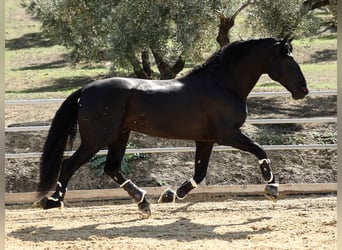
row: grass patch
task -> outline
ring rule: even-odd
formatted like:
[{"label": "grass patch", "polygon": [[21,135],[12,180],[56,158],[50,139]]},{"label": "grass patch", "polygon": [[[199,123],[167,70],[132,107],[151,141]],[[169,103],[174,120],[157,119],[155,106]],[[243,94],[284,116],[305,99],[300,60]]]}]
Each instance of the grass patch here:
[{"label": "grass patch", "polygon": [[333,63],[317,64],[307,64],[301,65],[304,74],[307,80],[308,86],[317,90],[332,89],[336,89],[337,87],[337,66],[336,62],[331,62]]},{"label": "grass patch", "polygon": [[[336,62],[329,62],[331,63],[302,64],[300,65],[307,82],[309,89],[314,90],[336,90],[337,86],[337,66]],[[259,81],[254,89],[256,91],[285,91],[284,87],[280,83],[275,82],[266,75],[263,75]]]},{"label": "grass patch", "polygon": [[294,46],[305,47],[309,47],[319,45],[323,45],[336,44],[337,42],[337,34],[335,33],[329,33],[327,34],[323,34],[319,36],[307,38],[297,39],[293,40],[293,42],[292,42]]},{"label": "grass patch", "polygon": [[6,31],[5,44],[5,60],[6,64],[5,71],[5,99],[25,99],[48,98],[55,98],[64,97],[81,86],[94,79],[102,78],[107,75],[109,71],[109,67],[104,64],[98,64],[74,65],[68,62],[66,56],[70,52],[63,47],[55,44],[41,33],[40,24],[38,21],[26,14],[25,9],[20,6],[21,0],[6,1],[5,26]]}]

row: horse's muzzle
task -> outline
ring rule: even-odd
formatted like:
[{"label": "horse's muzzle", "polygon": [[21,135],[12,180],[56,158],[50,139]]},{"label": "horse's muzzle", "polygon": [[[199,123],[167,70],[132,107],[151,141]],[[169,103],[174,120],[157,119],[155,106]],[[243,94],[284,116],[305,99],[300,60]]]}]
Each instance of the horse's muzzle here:
[{"label": "horse's muzzle", "polygon": [[307,87],[305,86],[302,87],[297,90],[293,92],[292,93],[292,98],[296,100],[301,99],[303,99],[307,94],[308,96],[309,91]]}]

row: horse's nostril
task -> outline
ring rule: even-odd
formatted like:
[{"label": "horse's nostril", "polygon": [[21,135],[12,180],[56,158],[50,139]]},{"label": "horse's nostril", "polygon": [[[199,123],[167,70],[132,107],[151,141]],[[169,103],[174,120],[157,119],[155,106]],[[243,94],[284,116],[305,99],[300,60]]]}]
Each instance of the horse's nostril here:
[{"label": "horse's nostril", "polygon": [[302,90],[304,94],[308,94],[309,92],[310,91],[306,88],[308,87],[303,87]]}]

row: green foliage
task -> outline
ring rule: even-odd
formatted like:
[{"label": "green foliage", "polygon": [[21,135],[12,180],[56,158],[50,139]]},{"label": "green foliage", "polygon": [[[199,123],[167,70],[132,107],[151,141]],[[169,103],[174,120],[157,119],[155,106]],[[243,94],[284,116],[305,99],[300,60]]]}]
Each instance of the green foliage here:
[{"label": "green foliage", "polygon": [[[138,153],[133,153],[135,154],[125,154],[121,163],[121,169],[123,174],[128,174],[132,172],[133,171],[133,167],[132,163],[133,161],[146,158],[146,155]],[[106,161],[107,156],[106,155],[96,156],[96,155],[90,160],[89,164],[89,168],[96,169],[98,173],[100,176],[104,174],[104,168]],[[134,146],[133,145],[129,143],[127,147],[128,148],[134,148]]]},{"label": "green foliage", "polygon": [[280,134],[282,135],[276,134],[261,134],[257,139],[259,144],[266,145],[296,145],[303,144],[304,142],[303,138],[296,136],[298,135],[284,134]]},{"label": "green foliage", "polygon": [[[225,0],[196,0],[192,1],[170,0],[104,0],[100,1],[94,0],[27,0],[26,9],[41,21],[43,31],[60,44],[72,50],[70,57],[75,62],[82,60],[91,61],[109,61],[114,64],[111,68],[114,72],[122,68],[129,69],[133,67],[136,74],[142,67],[142,53],[147,51],[150,56],[155,54],[150,51],[156,51],[168,65],[173,65],[181,56],[188,61],[196,61],[201,60],[218,47],[215,40],[218,33],[218,26],[220,22],[218,12],[228,16],[234,15],[238,8],[247,3],[251,3],[248,8],[248,17],[242,19],[248,25],[254,36],[272,36],[281,37],[289,33],[300,37],[316,32],[322,23],[319,18],[303,4],[303,0],[243,0],[239,1]],[[326,7],[332,14],[336,13],[336,0]],[[244,27],[240,33],[247,33]]]},{"label": "green foliage", "polygon": [[128,174],[132,172],[133,171],[133,167],[132,162],[136,160],[145,159],[146,157],[146,155],[138,153],[134,153],[136,154],[126,154],[123,159],[121,167],[122,171],[124,174]]},{"label": "green foliage", "polygon": [[283,37],[288,34],[294,34],[297,36],[301,36],[310,34],[314,32],[318,29],[317,23],[318,25],[317,19],[303,4],[303,0],[279,0],[275,1],[271,0],[257,0],[252,8],[250,8],[247,21],[250,28],[252,28],[254,33],[262,34],[264,36],[268,36]]},{"label": "green foliage", "polygon": [[43,31],[57,42],[73,51],[72,56],[73,60],[77,61],[81,59],[92,60],[101,60],[105,58],[109,48],[106,39],[108,37],[110,29],[111,29],[110,10],[117,5],[119,1],[115,1],[109,0],[100,2],[95,0],[66,0],[62,1],[56,0],[33,0],[28,6],[28,11],[39,18],[42,24]]},{"label": "green foliage", "polygon": [[329,7],[328,5],[329,10],[333,17],[332,20],[333,24],[337,26],[337,0],[330,0]]},{"label": "green foliage", "polygon": [[93,169],[97,170],[98,175],[100,176],[104,175],[104,168],[106,160],[106,156],[102,155],[100,156],[96,156],[96,155],[92,157],[92,158],[89,162],[89,166],[92,170]]},{"label": "green foliage", "polygon": [[109,60],[119,67],[129,67],[134,59],[143,51],[147,49],[156,50],[171,60],[182,54],[196,56],[200,53],[194,54],[195,48],[201,51],[208,49],[208,43],[202,43],[204,39],[213,34],[213,29],[208,29],[216,17],[210,9],[210,0],[182,1],[162,0],[137,0],[133,1],[125,0],[106,0],[102,1],[90,0],[32,0],[27,8],[30,12],[38,17],[42,23],[43,31],[61,44],[73,50],[72,57],[75,61],[83,60]]}]

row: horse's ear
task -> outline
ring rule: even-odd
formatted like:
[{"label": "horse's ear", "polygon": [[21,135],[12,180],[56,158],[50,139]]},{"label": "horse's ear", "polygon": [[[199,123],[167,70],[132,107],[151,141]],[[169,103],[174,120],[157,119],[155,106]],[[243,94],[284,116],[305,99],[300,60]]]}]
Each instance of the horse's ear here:
[{"label": "horse's ear", "polygon": [[285,37],[281,40],[281,44],[284,45],[287,43],[291,43],[294,37],[293,36],[290,32],[289,34],[285,35]]},{"label": "horse's ear", "polygon": [[282,51],[286,51],[288,50],[286,45],[287,43],[289,47],[290,45],[290,49],[292,52],[292,47],[291,43],[293,39],[293,38],[292,34],[287,34],[285,37],[278,42],[274,44],[275,55],[276,54],[277,54],[281,52]]},{"label": "horse's ear", "polygon": [[295,37],[291,35],[288,40],[288,43],[292,44],[291,43],[294,38]]}]

